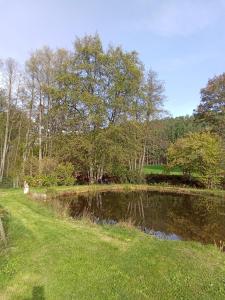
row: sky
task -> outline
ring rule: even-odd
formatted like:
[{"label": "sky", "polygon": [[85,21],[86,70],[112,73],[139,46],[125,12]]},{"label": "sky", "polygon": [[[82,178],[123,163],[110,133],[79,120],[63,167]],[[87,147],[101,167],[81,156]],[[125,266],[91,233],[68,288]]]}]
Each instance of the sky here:
[{"label": "sky", "polygon": [[200,89],[206,86],[208,79],[225,72],[225,0],[96,0],[0,0],[0,58],[13,57],[22,65],[32,51],[45,45],[55,48],[65,47],[72,50],[74,39],[85,35],[99,33],[105,48],[110,44],[115,46],[120,45],[127,51],[136,50],[147,69],[151,68],[158,73],[159,79],[165,82],[166,94],[165,108],[174,116],[191,114],[200,102]]}]

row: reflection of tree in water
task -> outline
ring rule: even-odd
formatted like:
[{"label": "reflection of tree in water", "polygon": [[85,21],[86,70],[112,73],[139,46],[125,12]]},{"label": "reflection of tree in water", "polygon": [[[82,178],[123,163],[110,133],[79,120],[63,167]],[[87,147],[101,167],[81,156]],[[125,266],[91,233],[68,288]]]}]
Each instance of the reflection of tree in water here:
[{"label": "reflection of tree in water", "polygon": [[225,234],[224,230],[225,226],[225,206],[224,201],[220,201],[217,199],[206,198],[202,198],[190,197],[192,198],[184,202],[180,205],[173,207],[173,209],[169,209],[168,214],[169,219],[168,222],[168,230],[182,236],[186,240],[193,240],[200,241],[204,243],[212,243],[217,242],[221,240],[225,240]]},{"label": "reflection of tree in water", "polygon": [[[126,214],[125,216],[125,220],[126,220],[136,223],[136,225],[142,225],[140,224],[144,223],[145,217],[144,209],[143,200],[142,194],[140,194],[135,200],[133,199],[129,201]],[[137,221],[138,218],[138,223]]]},{"label": "reflection of tree in water", "polygon": [[87,193],[88,194],[78,196],[68,197],[67,201],[71,202],[70,203],[70,207],[69,211],[70,216],[74,217],[91,216],[92,216],[96,209],[100,211],[102,210],[102,194],[100,193],[91,194]]},{"label": "reflection of tree in water", "polygon": [[159,231],[166,234],[175,234],[186,240],[197,240],[206,243],[220,240],[224,240],[225,216],[225,203],[217,199],[186,195],[163,194],[150,192],[105,192],[103,193],[90,193],[68,198],[63,200],[64,205],[69,205],[69,214],[73,217],[78,217],[86,215],[91,216],[96,220],[105,221],[111,223],[119,221],[127,221],[150,230]]}]

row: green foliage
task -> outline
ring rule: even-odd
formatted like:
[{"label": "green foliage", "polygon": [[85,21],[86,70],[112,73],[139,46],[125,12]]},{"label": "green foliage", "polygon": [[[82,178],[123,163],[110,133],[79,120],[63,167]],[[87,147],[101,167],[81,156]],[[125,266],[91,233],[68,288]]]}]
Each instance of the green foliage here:
[{"label": "green foliage", "polygon": [[[41,173],[45,175],[52,175],[57,167],[58,163],[59,162],[55,159],[50,157],[44,157],[46,158],[42,158],[40,165],[41,163]],[[37,168],[37,172],[38,174],[38,170]]]},{"label": "green foliage", "polygon": [[75,179],[73,175],[74,169],[73,165],[70,163],[60,163],[56,168],[54,172],[55,177],[57,182],[57,185],[63,185],[67,186],[72,185],[75,183]]},{"label": "green foliage", "polygon": [[190,134],[186,137],[179,139],[173,144],[169,147],[168,152],[168,163],[169,167],[180,167],[183,171],[183,173],[190,176],[191,175],[197,174],[201,180],[201,181],[205,183],[208,188],[210,188],[218,184],[222,174],[223,161],[224,151],[220,138],[214,134],[212,134],[209,132],[201,132],[199,133],[194,133]]},{"label": "green foliage", "polygon": [[10,177],[3,177],[3,179],[1,183],[0,182],[0,187],[3,188],[9,188],[13,186],[13,179]]},{"label": "green foliage", "polygon": [[[172,118],[165,115],[163,110],[164,92],[164,85],[153,70],[146,71],[136,51],[124,51],[121,46],[104,48],[100,38],[97,34],[75,39],[73,50],[59,49],[55,51],[48,47],[44,47],[32,53],[22,71],[24,79],[22,83],[15,62],[11,59],[6,61],[0,75],[3,80],[0,83],[0,133],[0,181],[6,186],[3,178],[11,178],[14,186],[25,176],[32,176],[28,179],[36,186],[53,184],[66,185],[75,184],[71,169],[67,166],[57,168],[59,162],[66,162],[76,166],[76,172],[82,173],[92,183],[100,181],[104,174],[117,177],[121,181],[138,182],[142,181],[142,171],[144,165],[167,165],[167,150],[170,144],[182,138],[189,133],[194,133],[206,128],[218,133],[225,140],[225,111],[224,107],[225,91],[225,73],[210,80],[205,88],[201,90],[201,102],[195,113],[195,117],[191,116]],[[197,158],[191,157],[189,164],[177,161],[178,165],[182,164],[184,173],[198,173],[202,180],[209,187],[211,180],[206,178],[206,170],[202,170]],[[207,175],[217,182],[220,175]],[[10,69],[13,81],[9,81]],[[192,164],[197,165],[193,171]],[[1,84],[8,81],[8,85]],[[196,118],[202,122],[195,122]]]},{"label": "green foliage", "polygon": [[204,124],[205,127],[211,129],[225,139],[225,72],[222,75],[216,76],[208,81],[206,87],[201,90],[201,101],[195,112],[195,116],[197,121],[199,121]]},{"label": "green foliage", "polygon": [[37,174],[33,176],[26,176],[25,175],[24,180],[26,180],[30,186],[35,187],[49,187],[59,185],[63,185],[67,186],[68,185],[72,185],[75,183],[75,179],[73,175],[74,169],[73,165],[70,163],[61,163],[56,166],[55,164],[56,163],[51,161],[51,163],[46,165],[44,169],[45,170],[45,174]]},{"label": "green foliage", "polygon": [[149,128],[147,132],[147,138],[146,161],[146,165],[159,165],[166,164],[167,160],[167,150],[170,144],[176,142],[176,140],[183,137],[189,133],[195,132],[199,132],[201,129],[201,125],[194,122],[194,118],[190,116],[179,117],[173,118],[169,117],[161,119],[152,120],[149,125]]},{"label": "green foliage", "polygon": [[[110,47],[104,52],[99,36],[95,35],[76,40],[74,49],[73,58],[68,61],[69,71],[65,68],[64,72],[56,72],[55,85],[48,90],[53,105],[51,111],[53,118],[58,120],[56,130],[57,134],[53,139],[53,148],[56,156],[76,165],[77,170],[86,175],[92,183],[100,181],[104,173],[114,176],[120,173],[119,177],[127,181],[127,170],[137,174],[141,172],[144,161],[144,152],[146,136],[144,132],[149,121],[160,111],[163,99],[164,88],[162,82],[158,81],[156,72],[150,71],[147,76],[136,52],[126,52],[120,47]],[[125,170],[125,174],[121,174],[120,170]]]},{"label": "green foliage", "polygon": [[57,178],[55,176],[51,175],[46,175],[40,174],[42,175],[30,176],[25,176],[24,179],[25,180],[28,182],[29,186],[34,187],[47,187],[56,186],[57,184]]},{"label": "green foliage", "polygon": [[143,173],[136,170],[128,170],[126,174],[127,180],[130,183],[134,184],[138,184],[145,183],[145,177]]},{"label": "green foliage", "polygon": [[[136,51],[124,51],[121,46],[104,48],[100,37],[96,34],[75,39],[73,50],[59,49],[55,51],[46,46],[33,52],[26,63],[24,70],[24,83],[15,77],[15,84],[20,82],[18,87],[13,87],[9,115],[7,107],[7,95],[11,95],[9,91],[3,89],[0,81],[0,129],[3,133],[0,137],[0,148],[5,150],[0,152],[0,182],[3,176],[21,179],[25,176],[33,176],[33,185],[47,185],[56,178],[57,184],[74,184],[73,176],[63,169],[57,170],[58,162],[69,162],[92,183],[100,181],[104,174],[111,176],[118,176],[122,180],[134,181],[139,180],[144,162],[149,129],[151,120],[157,118],[161,112],[164,98],[164,84],[158,78],[157,74],[153,70],[146,71]],[[5,146],[4,132],[7,133],[5,124],[8,119],[9,137]],[[2,81],[7,81],[8,75],[4,73]]]}]

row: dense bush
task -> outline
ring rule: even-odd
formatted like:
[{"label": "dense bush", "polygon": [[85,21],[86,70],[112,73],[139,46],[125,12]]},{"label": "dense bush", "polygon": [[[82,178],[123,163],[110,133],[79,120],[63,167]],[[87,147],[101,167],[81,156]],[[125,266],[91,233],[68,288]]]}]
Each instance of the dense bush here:
[{"label": "dense bush", "polygon": [[172,168],[175,167],[179,167],[182,169],[183,173],[189,176],[196,174],[201,182],[208,188],[214,188],[218,186],[220,182],[221,177],[223,173],[224,155],[224,150],[222,142],[219,136],[216,135],[209,132],[199,132],[190,134],[183,138],[179,139],[173,144],[171,144],[168,150],[168,166]]},{"label": "dense bush", "polygon": [[46,174],[40,174],[33,176],[25,176],[24,180],[26,180],[30,186],[35,187],[47,187],[61,185],[72,185],[75,183],[75,179],[73,176],[74,168],[72,164],[70,163],[60,163],[57,167],[53,161],[48,161],[46,166],[42,169],[45,173]]},{"label": "dense bush", "polygon": [[54,176],[48,175],[38,175],[34,176],[26,176],[25,179],[28,183],[30,186],[35,187],[45,187],[56,186],[57,184],[57,180]]},{"label": "dense bush", "polygon": [[57,183],[57,185],[65,185],[67,186],[72,185],[75,183],[75,179],[73,175],[74,169],[73,165],[70,163],[66,163],[64,164],[62,163],[58,165],[55,170],[54,175],[56,179]]}]

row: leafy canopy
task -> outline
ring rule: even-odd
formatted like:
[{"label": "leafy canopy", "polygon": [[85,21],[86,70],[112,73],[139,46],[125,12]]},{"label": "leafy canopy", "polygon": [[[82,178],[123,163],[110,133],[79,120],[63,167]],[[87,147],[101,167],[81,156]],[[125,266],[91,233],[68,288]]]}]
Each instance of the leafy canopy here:
[{"label": "leafy canopy", "polygon": [[203,123],[207,127],[225,138],[225,72],[222,75],[216,76],[208,81],[207,86],[201,90],[201,101],[196,111],[195,110],[195,115],[196,119]]},{"label": "leafy canopy", "polygon": [[184,173],[189,175],[198,174],[199,178],[204,182],[208,188],[218,183],[220,177],[222,173],[223,154],[224,156],[222,145],[220,138],[216,135],[209,132],[201,132],[199,133],[192,133],[183,138],[178,139],[175,143],[170,145],[168,149],[168,157],[169,167],[173,167],[178,166],[182,169]]}]

